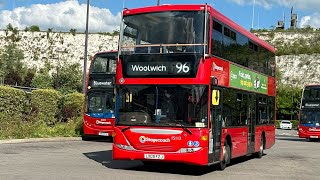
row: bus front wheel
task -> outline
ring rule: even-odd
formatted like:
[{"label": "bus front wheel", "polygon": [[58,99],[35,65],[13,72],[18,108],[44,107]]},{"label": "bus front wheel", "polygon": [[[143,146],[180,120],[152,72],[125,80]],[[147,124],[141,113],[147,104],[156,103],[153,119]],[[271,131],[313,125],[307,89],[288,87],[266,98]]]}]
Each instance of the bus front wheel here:
[{"label": "bus front wheel", "polygon": [[224,170],[226,167],[229,162],[230,164],[230,158],[231,160],[230,156],[231,158],[230,154],[231,150],[230,152],[230,147],[226,142],[223,148],[223,158],[219,165],[219,170]]}]

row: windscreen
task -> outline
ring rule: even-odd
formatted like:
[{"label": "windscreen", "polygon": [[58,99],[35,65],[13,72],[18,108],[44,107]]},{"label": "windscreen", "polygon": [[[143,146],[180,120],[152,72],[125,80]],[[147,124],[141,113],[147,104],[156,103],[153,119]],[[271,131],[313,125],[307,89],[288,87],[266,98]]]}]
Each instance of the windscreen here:
[{"label": "windscreen", "polygon": [[96,56],[93,62],[90,73],[115,73],[116,71],[116,60],[117,54],[113,52],[113,53],[100,54]]},{"label": "windscreen", "polygon": [[124,24],[121,45],[121,54],[144,53],[164,53],[187,52],[203,53],[204,35],[204,11],[168,11],[166,12],[147,13],[127,16],[123,17]]},{"label": "windscreen", "polygon": [[320,111],[318,110],[302,110],[300,114],[300,124],[310,126],[320,126]]},{"label": "windscreen", "polygon": [[87,106],[86,113],[91,116],[93,117],[108,118],[113,118],[114,116],[114,106],[113,97],[114,99],[113,92],[113,88],[112,90],[103,92],[89,92],[87,95]]},{"label": "windscreen", "polygon": [[303,94],[303,100],[316,100],[314,99],[320,100],[320,87],[316,86],[310,86],[308,87],[309,86],[305,87]]},{"label": "windscreen", "polygon": [[119,115],[117,118],[118,124],[125,125],[140,125],[163,126],[175,126],[198,127],[207,127],[208,115],[208,86],[204,85],[144,85],[135,86],[120,86],[118,91],[119,97],[117,104],[119,111]]}]

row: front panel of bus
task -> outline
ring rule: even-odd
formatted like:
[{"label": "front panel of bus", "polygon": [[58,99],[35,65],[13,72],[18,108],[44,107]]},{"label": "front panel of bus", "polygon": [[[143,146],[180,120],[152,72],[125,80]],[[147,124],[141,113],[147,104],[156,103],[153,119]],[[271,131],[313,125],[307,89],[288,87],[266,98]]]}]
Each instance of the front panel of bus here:
[{"label": "front panel of bus", "polygon": [[115,96],[114,83],[116,63],[116,52],[97,53],[94,58],[89,71],[88,86],[86,94],[84,120],[84,135],[90,135],[111,136],[114,129],[114,123],[115,115],[114,111],[115,103]]},{"label": "front panel of bus", "polygon": [[299,120],[299,128],[298,126],[299,133],[299,137],[302,138],[316,139],[320,138],[320,86],[306,86],[304,89],[302,98],[301,105]]},{"label": "front panel of bus", "polygon": [[124,15],[121,33],[120,52],[120,62],[117,66],[117,78],[116,123],[113,150],[113,159],[152,160],[170,161],[204,165],[208,165],[208,118],[210,82],[210,66],[203,59],[204,51],[207,51],[207,42],[204,40],[206,36],[205,23],[210,21],[204,10],[204,6],[198,10],[176,11],[161,11]]}]

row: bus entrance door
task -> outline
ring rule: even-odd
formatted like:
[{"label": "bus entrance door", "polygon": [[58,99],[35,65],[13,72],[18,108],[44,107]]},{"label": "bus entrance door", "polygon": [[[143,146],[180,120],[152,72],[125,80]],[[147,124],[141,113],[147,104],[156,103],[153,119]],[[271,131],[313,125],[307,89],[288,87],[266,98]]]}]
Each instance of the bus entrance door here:
[{"label": "bus entrance door", "polygon": [[222,90],[219,88],[213,86],[212,88],[211,99],[210,118],[211,123],[209,149],[209,165],[210,163],[219,162],[220,160],[221,140],[221,134],[222,128],[221,130],[222,124],[222,99],[221,101],[222,94]]},{"label": "bus entrance door", "polygon": [[251,94],[249,94],[249,98],[248,115],[248,119],[247,123],[248,127],[248,135],[247,139],[248,147],[248,154],[253,153],[254,153],[255,143],[255,134],[256,116],[256,100],[255,95]]}]

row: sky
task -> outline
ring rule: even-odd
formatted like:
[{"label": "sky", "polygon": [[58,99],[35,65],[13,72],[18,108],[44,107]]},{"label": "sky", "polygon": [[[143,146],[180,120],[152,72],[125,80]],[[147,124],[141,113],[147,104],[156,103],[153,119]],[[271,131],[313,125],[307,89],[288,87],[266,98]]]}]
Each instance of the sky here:
[{"label": "sky", "polygon": [[[277,20],[282,20],[285,16],[285,27],[288,28],[291,9],[293,6],[293,12],[298,14],[298,27],[304,27],[310,25],[311,27],[320,28],[320,0],[160,0],[160,4],[201,4],[208,3],[214,8],[245,28],[249,30],[252,26],[252,18],[254,13],[253,29],[260,29],[264,28],[269,29],[277,24]],[[84,33],[86,20],[86,6],[87,0],[0,0],[0,29],[5,29],[9,23],[18,28],[23,29],[32,25],[38,25],[41,30],[45,31],[49,28],[53,28],[54,31],[68,31],[72,28]],[[135,8],[147,6],[152,6],[157,4],[157,0],[90,0],[89,32],[111,32],[119,28],[122,7],[131,8]]]}]

